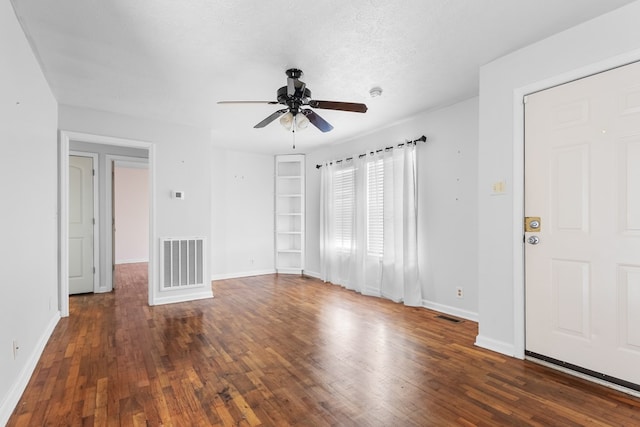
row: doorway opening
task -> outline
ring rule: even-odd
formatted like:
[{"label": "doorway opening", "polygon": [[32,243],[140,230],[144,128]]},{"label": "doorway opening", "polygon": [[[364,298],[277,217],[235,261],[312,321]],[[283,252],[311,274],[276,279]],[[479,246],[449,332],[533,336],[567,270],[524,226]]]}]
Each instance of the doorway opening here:
[{"label": "doorway opening", "polygon": [[113,271],[112,285],[114,289],[120,286],[117,271],[130,264],[147,264],[149,260],[149,206],[148,163],[146,159],[118,156],[106,156],[110,161],[112,170],[111,177],[112,249]]},{"label": "doorway opening", "polygon": [[527,355],[540,358],[548,362],[559,361],[564,366],[579,367],[582,373],[593,372],[596,377],[640,391],[640,377],[634,368],[640,361],[640,337],[633,331],[640,320],[636,313],[640,310],[639,282],[636,278],[640,269],[640,205],[637,169],[640,164],[639,109],[634,97],[638,92],[640,62],[591,76],[530,95],[525,100],[525,217],[536,216],[535,226],[525,230],[527,238],[525,248],[526,342]]},{"label": "doorway opening", "polygon": [[102,166],[99,181],[100,200],[98,214],[103,220],[99,222],[100,245],[98,258],[100,267],[95,292],[110,292],[113,288],[113,273],[114,257],[112,235],[112,198],[111,175],[115,157],[135,157],[142,163],[147,162],[148,214],[147,230],[148,264],[148,304],[153,305],[155,296],[154,292],[156,280],[157,260],[153,248],[153,243],[156,239],[155,232],[155,199],[154,192],[155,184],[154,177],[155,155],[154,144],[148,142],[116,138],[61,130],[59,142],[59,253],[59,308],[61,316],[65,317],[69,315],[69,220],[70,216],[69,201],[69,160],[70,150],[77,151],[78,146],[85,147],[81,150],[97,153],[100,158],[99,162]]}]

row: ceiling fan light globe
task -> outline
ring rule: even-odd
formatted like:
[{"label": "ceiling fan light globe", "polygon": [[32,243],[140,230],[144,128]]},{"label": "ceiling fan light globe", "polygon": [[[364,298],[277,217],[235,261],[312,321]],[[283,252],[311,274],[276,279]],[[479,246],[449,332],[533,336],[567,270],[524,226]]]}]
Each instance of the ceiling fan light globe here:
[{"label": "ceiling fan light globe", "polygon": [[294,117],[292,113],[288,112],[281,116],[280,120],[280,124],[288,130],[292,130],[291,129],[293,125]]},{"label": "ceiling fan light globe", "polygon": [[296,128],[301,130],[307,128],[310,122],[306,115],[301,113],[299,113],[295,115]]}]

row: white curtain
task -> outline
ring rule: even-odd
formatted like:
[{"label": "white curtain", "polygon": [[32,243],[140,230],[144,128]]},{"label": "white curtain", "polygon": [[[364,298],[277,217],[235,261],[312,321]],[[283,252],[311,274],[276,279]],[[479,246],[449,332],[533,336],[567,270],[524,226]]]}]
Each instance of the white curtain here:
[{"label": "white curtain", "polygon": [[[417,243],[417,202],[415,144],[408,144],[403,147],[396,148],[348,161],[324,165],[321,169],[321,193],[320,236],[321,278],[325,281],[340,285],[364,294],[379,296],[414,306],[422,306],[422,295],[419,281]],[[367,218],[367,203],[372,198],[383,199],[383,245],[382,254],[372,254],[368,249]],[[383,186],[367,186],[367,164],[377,162],[376,166],[383,165]],[[351,174],[353,183],[352,206],[345,210],[345,195],[336,190],[344,189],[344,178]],[[350,235],[344,232],[344,219],[336,218],[336,209],[349,212]]]}]

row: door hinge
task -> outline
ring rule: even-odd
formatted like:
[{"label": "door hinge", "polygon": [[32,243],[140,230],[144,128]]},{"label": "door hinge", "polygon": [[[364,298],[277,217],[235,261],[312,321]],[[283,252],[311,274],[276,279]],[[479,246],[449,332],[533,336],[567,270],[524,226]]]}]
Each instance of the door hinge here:
[{"label": "door hinge", "polygon": [[95,269],[95,265],[93,268],[93,274],[95,274],[96,270]]},{"label": "door hinge", "polygon": [[92,175],[95,176],[95,169],[92,169]]},{"label": "door hinge", "polygon": [[93,225],[95,225],[96,222],[94,217],[92,220],[93,221]]}]

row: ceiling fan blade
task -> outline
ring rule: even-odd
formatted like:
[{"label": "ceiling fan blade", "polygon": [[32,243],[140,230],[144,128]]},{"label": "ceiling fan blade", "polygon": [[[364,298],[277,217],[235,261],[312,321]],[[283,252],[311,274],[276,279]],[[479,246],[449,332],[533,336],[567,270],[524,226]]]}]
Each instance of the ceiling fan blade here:
[{"label": "ceiling fan blade", "polygon": [[346,111],[353,112],[365,113],[367,111],[367,107],[365,104],[344,102],[330,101],[310,100],[308,105],[315,108]]},{"label": "ceiling fan blade", "polygon": [[218,101],[217,104],[273,104],[278,104],[278,102],[276,101]]},{"label": "ceiling fan blade", "polygon": [[273,121],[278,118],[284,114],[289,110],[287,109],[282,109],[275,112],[269,116],[259,123],[254,126],[254,128],[262,128],[269,124]]},{"label": "ceiling fan blade", "polygon": [[328,132],[332,130],[333,126],[323,119],[323,118],[313,111],[305,108],[302,112],[309,120],[313,125],[323,132]]}]

